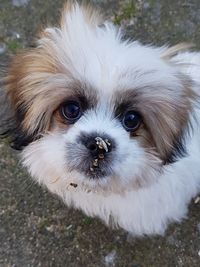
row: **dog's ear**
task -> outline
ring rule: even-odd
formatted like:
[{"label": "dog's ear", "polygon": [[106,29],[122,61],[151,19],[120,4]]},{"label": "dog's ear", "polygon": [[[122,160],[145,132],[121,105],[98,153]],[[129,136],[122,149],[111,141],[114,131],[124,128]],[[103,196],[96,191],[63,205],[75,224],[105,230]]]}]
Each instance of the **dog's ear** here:
[{"label": "dog's ear", "polygon": [[55,73],[55,65],[51,54],[50,56],[50,51],[37,47],[19,53],[13,57],[7,69],[5,77],[3,81],[1,92],[1,112],[3,109],[3,113],[1,116],[1,132],[2,136],[9,136],[13,147],[17,149],[21,149],[35,139],[37,134],[41,132],[41,128],[47,127],[50,117],[44,115],[46,111],[44,108],[43,101],[45,101],[44,88],[47,81],[51,74]]},{"label": "dog's ear", "polygon": [[28,134],[23,130],[21,126],[21,122],[19,118],[15,112],[11,103],[10,98],[5,88],[9,80],[5,79],[1,79],[0,82],[0,108],[1,106],[0,113],[0,138],[7,138],[8,142],[10,143],[11,147],[17,150],[20,150],[27,145],[33,140],[33,135]]},{"label": "dog's ear", "polygon": [[176,60],[175,56],[180,53],[185,51],[192,47],[192,45],[183,43],[178,45],[168,48],[162,53],[161,58],[168,64],[174,68],[174,74],[178,82],[177,88],[173,88],[174,92],[172,95],[168,90],[169,95],[166,93],[160,101],[152,107],[152,112],[158,116],[149,116],[151,132],[153,137],[154,137],[157,148],[163,160],[166,164],[171,163],[175,161],[179,158],[187,155],[185,144],[185,139],[192,130],[192,125],[191,120],[194,120],[195,115],[193,111],[195,106],[198,102],[198,96],[196,93],[195,83],[182,71],[183,67],[183,63]]},{"label": "dog's ear", "polygon": [[[187,155],[185,144],[185,140],[188,136],[192,130],[192,126],[191,119],[194,119],[193,114],[194,103],[196,100],[196,95],[192,89],[192,83],[189,79],[184,76],[181,76],[177,78],[180,80],[179,87],[182,87],[181,92],[177,94],[168,95],[167,96],[167,92],[162,96],[160,95],[156,100],[154,96],[148,100],[149,102],[145,112],[145,107],[143,108],[143,112],[146,113],[144,116],[146,120],[146,124],[150,132],[155,145],[158,152],[161,158],[165,164],[172,163],[176,161],[177,159]],[[173,90],[178,90],[178,87]]]}]

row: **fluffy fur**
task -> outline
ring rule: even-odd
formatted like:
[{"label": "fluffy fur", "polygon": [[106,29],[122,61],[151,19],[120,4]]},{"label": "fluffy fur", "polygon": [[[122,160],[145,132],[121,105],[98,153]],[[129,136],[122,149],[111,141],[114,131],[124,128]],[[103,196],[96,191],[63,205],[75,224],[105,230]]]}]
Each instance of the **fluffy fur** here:
[{"label": "fluffy fur", "polygon": [[[198,105],[200,82],[200,53],[184,52],[188,47],[184,45],[179,45],[172,48],[145,46],[135,41],[124,40],[121,30],[109,22],[103,20],[98,12],[90,7],[68,2],[63,11],[60,27],[43,29],[35,48],[18,54],[11,62],[5,82],[7,97],[6,104],[11,115],[2,123],[5,135],[9,135],[13,146],[17,149],[21,149],[23,162],[34,179],[62,198],[66,204],[83,210],[87,215],[100,217],[107,224],[111,223],[139,236],[145,234],[163,234],[168,223],[180,220],[186,216],[188,203],[200,190],[200,134],[199,129],[200,113]],[[80,136],[87,136],[94,133],[98,136],[105,135],[112,139],[115,146],[107,159],[99,168],[107,169],[104,176],[95,178],[85,172],[91,161],[86,148],[80,141]],[[80,99],[86,103],[83,116],[74,124],[69,124],[60,116],[59,106],[68,99]],[[125,131],[120,118],[121,114],[127,109],[139,112],[142,117],[142,123],[135,133]]]}]

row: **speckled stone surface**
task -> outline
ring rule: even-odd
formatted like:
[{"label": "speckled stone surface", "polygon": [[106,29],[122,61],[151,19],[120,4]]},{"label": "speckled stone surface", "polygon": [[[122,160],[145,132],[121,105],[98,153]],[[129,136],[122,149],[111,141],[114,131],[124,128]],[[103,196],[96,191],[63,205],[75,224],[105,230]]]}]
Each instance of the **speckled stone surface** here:
[{"label": "speckled stone surface", "polygon": [[[195,204],[192,201],[188,218],[180,225],[171,225],[164,237],[146,237],[142,239],[136,239],[121,230],[115,230],[109,229],[98,220],[89,218],[80,212],[68,208],[57,198],[35,184],[21,167],[16,153],[7,147],[5,143],[1,141],[0,146],[0,267],[63,266],[61,267],[87,266],[152,267],[170,266],[185,267],[191,267],[200,266],[200,203]],[[200,49],[200,0],[187,1],[179,0],[156,0],[114,1],[96,0],[94,4],[100,6],[105,13],[107,18],[112,19],[115,23],[120,24],[127,30],[127,37],[138,39],[142,42],[162,45],[166,43],[173,44],[184,41],[195,43]],[[35,33],[45,24],[51,25],[58,21],[60,9],[64,1],[60,0],[0,0],[0,70],[3,70],[9,59],[16,51],[24,47],[31,46],[34,42]]]}]

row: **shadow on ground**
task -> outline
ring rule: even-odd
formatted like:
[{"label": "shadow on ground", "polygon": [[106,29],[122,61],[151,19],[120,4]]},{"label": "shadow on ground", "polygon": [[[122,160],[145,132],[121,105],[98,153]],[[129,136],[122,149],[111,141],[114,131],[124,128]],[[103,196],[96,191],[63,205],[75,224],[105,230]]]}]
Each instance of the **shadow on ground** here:
[{"label": "shadow on ground", "polygon": [[[5,267],[15,266],[19,267],[36,266],[119,266],[129,267],[170,266],[200,266],[200,204],[191,204],[189,218],[180,225],[172,225],[164,237],[145,238],[141,240],[134,238],[120,230],[110,230],[97,220],[86,217],[81,213],[67,208],[57,198],[35,185],[21,167],[14,152],[1,143],[0,150],[0,266]],[[127,36],[136,38],[145,43],[155,43],[161,45],[167,43],[174,44],[181,41],[193,42],[200,48],[200,34],[199,30],[200,20],[200,1],[196,0],[191,1],[155,0],[114,1],[93,1],[105,11],[107,17],[127,29]],[[53,1],[31,0],[0,0],[0,66],[6,64],[9,57],[21,48],[32,45],[36,33],[43,24],[52,24],[58,20],[60,9],[64,1],[58,0]]]}]

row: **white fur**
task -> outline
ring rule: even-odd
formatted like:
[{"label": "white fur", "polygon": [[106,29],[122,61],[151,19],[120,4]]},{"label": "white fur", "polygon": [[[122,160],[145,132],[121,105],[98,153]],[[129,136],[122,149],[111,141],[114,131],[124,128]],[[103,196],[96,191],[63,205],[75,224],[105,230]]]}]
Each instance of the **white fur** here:
[{"label": "white fur", "polygon": [[[168,167],[165,167],[164,173],[159,177],[158,181],[150,186],[130,191],[123,194],[114,194],[110,192],[106,195],[102,192],[88,192],[79,188],[76,189],[72,187],[68,188],[70,182],[74,181],[74,173],[65,175],[63,169],[63,144],[60,137],[53,137],[49,136],[40,143],[31,145],[23,152],[26,159],[24,163],[29,169],[32,175],[37,177],[41,183],[45,184],[52,192],[61,196],[66,203],[81,209],[87,214],[91,216],[98,216],[107,223],[114,218],[114,223],[136,235],[149,234],[163,234],[168,223],[174,221],[179,221],[186,216],[187,210],[187,206],[190,201],[200,190],[200,163],[199,165],[200,153],[199,130],[196,126],[194,136],[188,144],[189,150],[189,156]],[[48,138],[56,138],[55,147],[52,147],[53,139],[48,144]],[[54,183],[57,174],[60,179]]]},{"label": "white fur", "polygon": [[[200,189],[200,135],[198,123],[193,121],[194,132],[186,139],[188,155],[174,164],[163,167],[161,172],[155,167],[159,165],[158,159],[152,159],[149,163],[149,155],[135,140],[131,139],[118,121],[111,118],[109,109],[107,109],[115,91],[138,87],[159,87],[160,91],[156,94],[162,94],[162,87],[167,84],[168,88],[179,88],[180,84],[176,76],[177,72],[184,72],[192,78],[197,88],[200,83],[200,53],[183,53],[175,58],[176,62],[193,63],[183,66],[178,64],[174,67],[161,60],[161,55],[165,49],[143,46],[136,42],[121,42],[121,34],[111,23],[105,23],[105,27],[90,28],[85,21],[80,8],[76,5],[70,16],[66,16],[66,26],[63,30],[52,28],[46,30],[55,40],[55,52],[63,67],[70,70],[73,76],[80,80],[87,81],[97,90],[99,97],[98,111],[89,111],[72,127],[66,132],[46,134],[42,139],[31,144],[23,151],[23,161],[33,177],[40,183],[46,185],[50,191],[59,195],[67,204],[83,210],[87,214],[91,216],[97,216],[107,223],[112,222],[130,232],[136,235],[151,234],[163,234],[169,222],[179,221],[187,215],[187,205]],[[113,177],[105,177],[100,181],[89,181],[86,177],[75,171],[69,172],[65,155],[65,142],[74,142],[78,134],[82,131],[89,132],[95,131],[103,131],[118,141],[117,160],[113,167],[117,175]],[[144,168],[148,169],[145,181],[139,181],[143,186],[137,187],[137,180]],[[45,46],[48,41],[44,38],[39,41],[40,46]],[[70,187],[70,181],[78,184],[77,188]],[[196,109],[197,120],[200,120],[200,111]],[[177,101],[181,90],[177,90]]]}]

